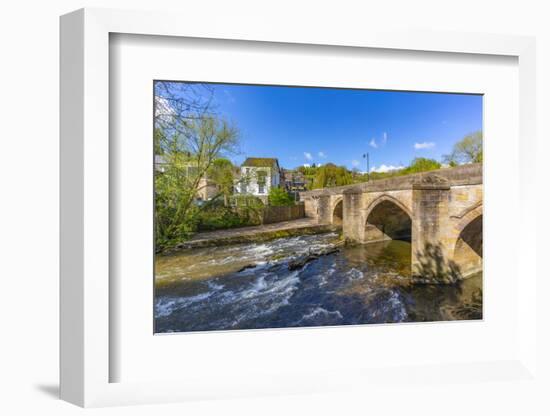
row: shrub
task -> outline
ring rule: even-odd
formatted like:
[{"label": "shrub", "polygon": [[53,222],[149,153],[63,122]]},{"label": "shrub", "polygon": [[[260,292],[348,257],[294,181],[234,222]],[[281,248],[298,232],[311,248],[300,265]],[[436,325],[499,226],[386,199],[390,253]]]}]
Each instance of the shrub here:
[{"label": "shrub", "polygon": [[402,170],[401,169],[401,174],[407,174],[423,172],[440,169],[442,165],[438,162],[436,160],[422,157],[418,157],[413,159],[410,165]]},{"label": "shrub", "polygon": [[226,206],[220,201],[210,201],[202,207],[198,215],[198,225],[197,227],[199,231],[206,231],[239,227],[261,224],[263,204],[259,199],[252,196],[239,196],[230,198],[230,206]]},{"label": "shrub", "polygon": [[277,187],[271,187],[269,191],[268,197],[269,205],[274,206],[289,206],[294,205],[294,201],[288,193],[283,188]]}]

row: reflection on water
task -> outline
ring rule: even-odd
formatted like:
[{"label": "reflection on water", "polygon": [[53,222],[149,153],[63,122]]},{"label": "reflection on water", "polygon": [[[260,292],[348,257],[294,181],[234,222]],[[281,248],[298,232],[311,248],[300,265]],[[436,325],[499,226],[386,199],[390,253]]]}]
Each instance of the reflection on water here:
[{"label": "reflection on water", "polygon": [[395,241],[341,248],[340,252],[321,257],[305,265],[302,269],[289,271],[287,263],[294,258],[332,246],[337,240],[337,234],[329,233],[320,235],[285,238],[257,244],[242,244],[224,247],[196,249],[169,256],[158,256],[156,263],[156,287],[155,314],[156,332],[170,332],[335,325],[477,319],[482,318],[482,273],[455,285],[409,285],[411,243]]}]

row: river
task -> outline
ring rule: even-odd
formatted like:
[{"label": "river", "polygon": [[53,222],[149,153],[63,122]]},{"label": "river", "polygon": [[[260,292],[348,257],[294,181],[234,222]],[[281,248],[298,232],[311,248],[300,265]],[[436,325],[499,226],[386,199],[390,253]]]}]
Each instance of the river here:
[{"label": "river", "polygon": [[292,327],[482,319],[482,273],[453,285],[438,285],[410,284],[411,247],[409,242],[395,240],[367,245],[343,246],[338,252],[317,258],[300,269],[289,271],[289,262],[300,256],[333,246],[339,240],[336,233],[321,234],[278,239],[263,243],[246,244],[189,250],[166,256],[157,256],[155,288],[155,333],[217,330]]}]

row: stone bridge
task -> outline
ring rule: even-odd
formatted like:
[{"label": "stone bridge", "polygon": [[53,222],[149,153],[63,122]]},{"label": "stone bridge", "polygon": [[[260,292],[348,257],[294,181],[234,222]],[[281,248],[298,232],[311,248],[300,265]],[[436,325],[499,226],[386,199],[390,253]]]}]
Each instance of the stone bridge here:
[{"label": "stone bridge", "polygon": [[482,164],[471,164],[457,167],[367,182],[360,184],[315,190],[300,193],[300,198],[305,204],[306,216],[315,218],[319,224],[331,224],[342,228],[344,237],[347,242],[364,244],[394,239],[411,241],[411,274],[416,280],[428,282],[451,282],[467,277],[482,270],[482,222],[483,200]]}]

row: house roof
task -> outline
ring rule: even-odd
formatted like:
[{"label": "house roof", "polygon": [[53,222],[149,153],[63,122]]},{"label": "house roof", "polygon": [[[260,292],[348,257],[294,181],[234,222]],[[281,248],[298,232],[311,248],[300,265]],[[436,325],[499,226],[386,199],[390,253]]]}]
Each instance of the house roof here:
[{"label": "house roof", "polygon": [[250,157],[245,160],[241,166],[252,167],[272,167],[275,165],[279,166],[277,158],[262,158]]}]

